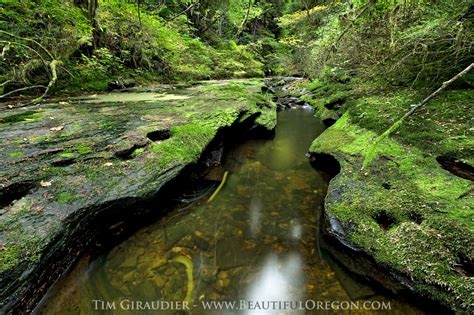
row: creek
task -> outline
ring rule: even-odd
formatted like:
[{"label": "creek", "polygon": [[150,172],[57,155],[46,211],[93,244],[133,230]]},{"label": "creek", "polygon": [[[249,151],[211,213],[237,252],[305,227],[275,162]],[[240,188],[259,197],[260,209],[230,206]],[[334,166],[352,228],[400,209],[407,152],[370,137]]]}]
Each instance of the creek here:
[{"label": "creek", "polygon": [[[248,303],[266,301],[308,301],[305,306],[312,308],[320,301],[333,301],[341,307],[347,306],[347,302],[365,301],[390,303],[390,308],[400,314],[421,313],[419,309],[363,282],[338,265],[320,246],[320,221],[329,178],[327,174],[313,169],[306,155],[309,145],[326,127],[314,117],[311,110],[303,108],[278,112],[278,123],[273,140],[255,139],[238,145],[225,154],[224,162],[214,170],[219,173],[227,172],[225,184],[210,203],[208,199],[217,186],[210,186],[203,192],[187,197],[191,202],[186,206],[180,205],[158,221],[144,227],[109,251],[98,255],[85,254],[67,274],[63,276],[49,292],[35,312],[39,314],[95,314],[99,309],[101,314],[157,314],[156,310],[132,310],[133,301],[187,301],[192,309],[189,314],[278,314],[278,310],[252,311],[247,303],[244,311],[218,309],[204,310],[203,303],[211,301],[237,301],[244,300]],[[326,313],[325,309],[308,311],[287,309],[285,314]],[[359,310],[358,313],[376,313],[376,310]],[[162,314],[180,313],[167,309]],[[106,309],[108,305],[114,305],[114,309]]]}]

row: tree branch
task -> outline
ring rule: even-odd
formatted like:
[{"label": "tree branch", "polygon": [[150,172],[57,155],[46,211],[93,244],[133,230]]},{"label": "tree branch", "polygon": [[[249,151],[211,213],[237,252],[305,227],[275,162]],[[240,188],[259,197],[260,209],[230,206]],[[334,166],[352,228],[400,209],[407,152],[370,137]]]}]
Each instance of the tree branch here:
[{"label": "tree branch", "polygon": [[471,63],[469,66],[449,80],[444,82],[440,87],[416,105],[412,106],[411,110],[405,113],[405,114],[383,133],[375,139],[368,149],[364,159],[362,169],[364,169],[373,159],[375,155],[375,150],[377,145],[383,140],[392,134],[396,130],[401,126],[405,119],[409,117],[417,110],[423,106],[432,99],[454,82],[460,78],[465,75],[474,68],[474,63]]},{"label": "tree branch", "polygon": [[178,14],[177,14],[169,19],[165,22],[168,23],[172,21],[178,17],[184,14],[194,7],[195,5],[199,3],[199,1],[195,1],[197,2],[193,3],[190,5],[183,11]]},{"label": "tree branch", "polygon": [[50,88],[56,83],[57,79],[57,66],[63,65],[62,64],[62,62],[58,60],[53,60],[49,65],[51,70],[52,76],[52,77],[46,88],[45,93],[44,91],[43,95],[33,101],[37,102],[41,101],[47,94],[48,93]]},{"label": "tree branch", "polygon": [[0,34],[4,34],[15,38],[31,42],[35,43],[38,46],[53,60],[55,59],[53,56],[45,47],[35,40],[30,38],[25,38],[8,32],[1,30],[0,29]]},{"label": "tree branch", "polygon": [[0,43],[11,43],[9,44],[18,46],[23,47],[32,51],[38,56],[45,66],[47,64],[42,55],[37,51],[31,47],[27,45],[20,43],[15,42],[11,42],[0,40]]},{"label": "tree branch", "polygon": [[23,91],[36,88],[42,88],[46,89],[47,87],[43,85],[36,85],[34,86],[30,86],[21,88],[14,90],[2,95],[0,95],[0,99],[4,98],[12,94]]},{"label": "tree branch", "polygon": [[336,51],[338,42],[342,39],[345,34],[350,30],[355,23],[369,8],[375,4],[376,0],[370,0],[366,5],[364,9],[358,14],[342,32],[334,42],[331,46],[332,50],[331,48],[330,52],[326,55],[325,62],[330,58],[331,52],[335,52]]}]

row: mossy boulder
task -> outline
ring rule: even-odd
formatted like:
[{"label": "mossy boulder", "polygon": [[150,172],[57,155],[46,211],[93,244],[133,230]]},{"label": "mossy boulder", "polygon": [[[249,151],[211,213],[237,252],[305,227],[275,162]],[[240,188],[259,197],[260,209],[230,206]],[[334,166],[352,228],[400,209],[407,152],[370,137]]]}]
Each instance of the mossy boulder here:
[{"label": "mossy boulder", "polygon": [[310,151],[314,154],[330,154],[340,162],[341,172],[331,181],[325,203],[325,214],[329,232],[343,243],[374,258],[377,263],[404,282],[408,289],[435,300],[458,312],[472,313],[474,309],[472,266],[474,259],[474,221],[472,181],[455,175],[442,167],[436,157],[443,155],[453,156],[468,163],[472,160],[472,119],[467,113],[474,100],[474,91],[459,90],[446,92],[441,96],[433,100],[404,123],[395,134],[381,142],[377,147],[374,160],[365,168],[361,167],[367,148],[381,132],[385,130],[427,92],[400,91],[350,99],[344,115],[313,142]]}]

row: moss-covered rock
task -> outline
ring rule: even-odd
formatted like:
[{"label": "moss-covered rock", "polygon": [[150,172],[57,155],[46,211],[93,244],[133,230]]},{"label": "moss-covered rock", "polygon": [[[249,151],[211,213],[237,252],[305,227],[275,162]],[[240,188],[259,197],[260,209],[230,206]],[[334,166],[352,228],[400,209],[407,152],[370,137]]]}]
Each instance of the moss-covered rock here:
[{"label": "moss-covered rock", "polygon": [[[276,106],[264,95],[260,94],[262,81],[248,80],[216,82],[181,90],[173,90],[173,94],[159,94],[149,90],[147,96],[140,93],[124,93],[76,99],[38,106],[32,109],[13,109],[0,114],[0,196],[1,200],[0,233],[0,300],[3,307],[10,303],[22,305],[24,311],[33,305],[37,298],[93,237],[93,222],[99,218],[105,227],[114,222],[116,211],[125,211],[138,200],[150,198],[190,163],[196,162],[218,131],[248,117],[258,117],[256,123],[273,130],[276,122]],[[65,257],[56,257],[59,253]]]},{"label": "moss-covered rock", "polygon": [[329,232],[345,244],[369,254],[379,263],[398,276],[404,278],[410,289],[436,300],[459,312],[472,312],[474,308],[474,279],[472,275],[472,264],[474,260],[474,221],[472,181],[457,176],[441,167],[436,158],[445,155],[472,162],[473,135],[472,116],[467,114],[474,100],[474,91],[459,90],[446,92],[441,96],[433,100],[404,123],[396,133],[384,140],[377,146],[375,159],[365,168],[361,168],[366,150],[376,137],[387,128],[424,95],[427,91],[401,91],[356,98],[348,101],[344,115],[313,142],[310,151],[315,154],[322,153],[334,155],[341,165],[341,172],[331,181],[325,204]]}]

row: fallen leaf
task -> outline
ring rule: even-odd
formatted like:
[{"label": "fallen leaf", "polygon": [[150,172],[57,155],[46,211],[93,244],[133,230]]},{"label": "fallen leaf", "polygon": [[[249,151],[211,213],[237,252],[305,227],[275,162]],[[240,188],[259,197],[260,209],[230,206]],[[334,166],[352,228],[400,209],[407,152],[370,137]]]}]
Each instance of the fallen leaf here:
[{"label": "fallen leaf", "polygon": [[50,128],[50,131],[59,131],[64,129],[64,126],[62,125],[59,126]]},{"label": "fallen leaf", "polygon": [[62,101],[58,103],[61,105],[67,105],[70,103]]},{"label": "fallen leaf", "polygon": [[30,209],[34,212],[42,212],[44,210],[45,206],[43,205],[41,205],[39,204],[34,206]]},{"label": "fallen leaf", "polygon": [[50,187],[52,185],[51,181],[47,182],[49,181],[41,181],[40,184],[42,187]]},{"label": "fallen leaf", "polygon": [[113,165],[113,163],[112,162],[108,162],[104,164],[103,165],[103,166],[107,166],[108,167]]}]

